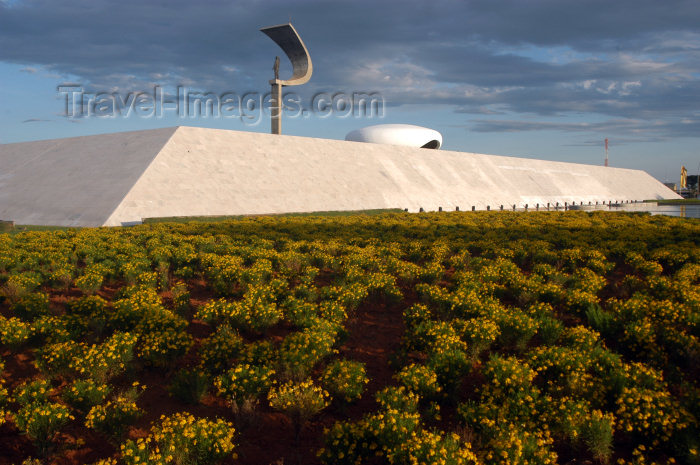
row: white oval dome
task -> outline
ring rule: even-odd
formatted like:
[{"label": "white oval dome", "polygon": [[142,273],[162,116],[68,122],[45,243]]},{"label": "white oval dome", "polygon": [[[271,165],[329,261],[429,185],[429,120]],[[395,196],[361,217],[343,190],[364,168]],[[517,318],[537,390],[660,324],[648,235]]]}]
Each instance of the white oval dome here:
[{"label": "white oval dome", "polygon": [[365,127],[348,133],[345,138],[346,141],[365,142],[383,144],[398,145],[425,148],[439,149],[442,144],[442,135],[436,130],[418,126],[405,124],[382,124]]}]

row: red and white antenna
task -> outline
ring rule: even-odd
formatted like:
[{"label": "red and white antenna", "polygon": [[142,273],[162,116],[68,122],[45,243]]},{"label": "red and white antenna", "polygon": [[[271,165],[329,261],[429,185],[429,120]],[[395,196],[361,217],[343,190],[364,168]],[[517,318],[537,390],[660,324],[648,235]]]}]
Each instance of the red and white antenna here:
[{"label": "red and white antenna", "polygon": [[608,138],[605,138],[605,161],[604,166],[607,167],[609,166],[608,155]]}]

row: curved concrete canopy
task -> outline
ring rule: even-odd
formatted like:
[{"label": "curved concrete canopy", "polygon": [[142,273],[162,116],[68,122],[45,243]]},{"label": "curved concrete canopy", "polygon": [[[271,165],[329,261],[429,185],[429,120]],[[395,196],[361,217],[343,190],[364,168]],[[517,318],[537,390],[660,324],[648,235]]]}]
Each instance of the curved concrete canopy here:
[{"label": "curved concrete canopy", "polygon": [[280,46],[291,62],[293,67],[293,74],[291,78],[287,80],[283,80],[279,79],[270,81],[271,84],[280,84],[285,86],[298,85],[308,82],[312,74],[313,68],[309,53],[303,42],[294,28],[291,23],[281,25],[266,27],[259,30],[264,33]]},{"label": "curved concrete canopy", "polygon": [[348,133],[345,138],[346,141],[364,142],[425,148],[438,149],[442,146],[442,135],[436,130],[418,126],[405,124],[381,124],[365,127]]}]

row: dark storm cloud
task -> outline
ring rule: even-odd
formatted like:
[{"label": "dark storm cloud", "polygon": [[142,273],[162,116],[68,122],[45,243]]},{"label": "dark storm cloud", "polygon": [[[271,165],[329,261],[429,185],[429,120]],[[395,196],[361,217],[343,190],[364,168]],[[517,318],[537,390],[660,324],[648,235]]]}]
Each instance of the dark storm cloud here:
[{"label": "dark storm cloud", "polygon": [[33,67],[37,66],[103,90],[131,90],[154,82],[164,86],[182,84],[210,91],[265,91],[274,56],[281,51],[256,29],[291,18],[313,55],[315,73],[312,82],[298,91],[303,94],[319,90],[381,91],[389,104],[452,104],[460,117],[470,114],[551,115],[590,113],[616,119],[639,121],[639,126],[664,127],[657,136],[692,135],[697,129],[697,102],[700,95],[700,1],[617,0],[461,1],[279,1],[226,1],[64,0],[18,0],[0,3],[0,60]]}]

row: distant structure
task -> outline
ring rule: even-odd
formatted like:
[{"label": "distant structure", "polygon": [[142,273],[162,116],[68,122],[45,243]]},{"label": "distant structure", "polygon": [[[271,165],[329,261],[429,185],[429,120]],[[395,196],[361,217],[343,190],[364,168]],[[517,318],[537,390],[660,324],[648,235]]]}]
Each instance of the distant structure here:
[{"label": "distant structure", "polygon": [[680,189],[687,189],[687,170],[685,166],[681,166],[680,185]]},{"label": "distant structure", "polygon": [[283,105],[282,100],[282,87],[287,86],[300,85],[308,82],[312,74],[313,68],[309,52],[292,24],[288,24],[266,27],[259,30],[264,33],[280,46],[291,62],[293,69],[293,76],[287,80],[279,79],[279,71],[280,59],[276,56],[273,68],[274,74],[274,79],[270,80],[271,88],[271,134],[281,134],[281,122]]},{"label": "distant structure", "polygon": [[365,127],[361,129],[355,130],[347,134],[345,138],[346,141],[364,142],[434,149],[439,149],[442,144],[442,135],[436,130],[418,126],[405,124],[382,124]]},{"label": "distant structure", "polygon": [[605,138],[605,159],[604,166],[607,167],[609,166],[608,153],[608,138]]}]

